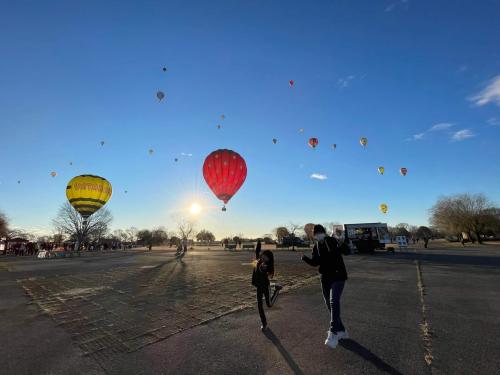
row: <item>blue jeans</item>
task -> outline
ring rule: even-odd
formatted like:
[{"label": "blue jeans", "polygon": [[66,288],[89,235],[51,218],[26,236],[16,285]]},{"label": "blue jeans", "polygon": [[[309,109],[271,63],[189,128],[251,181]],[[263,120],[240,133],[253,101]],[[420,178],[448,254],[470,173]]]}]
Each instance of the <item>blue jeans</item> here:
[{"label": "blue jeans", "polygon": [[340,331],[345,331],[345,328],[342,322],[340,315],[341,311],[340,302],[341,297],[344,287],[345,281],[331,281],[327,279],[321,279],[323,295],[326,304],[331,314],[330,331],[336,334]]}]

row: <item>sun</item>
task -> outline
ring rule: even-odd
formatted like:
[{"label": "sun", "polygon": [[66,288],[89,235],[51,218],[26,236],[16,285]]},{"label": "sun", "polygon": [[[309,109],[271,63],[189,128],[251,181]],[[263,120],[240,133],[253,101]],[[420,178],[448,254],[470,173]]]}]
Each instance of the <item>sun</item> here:
[{"label": "sun", "polygon": [[194,202],[193,202],[190,207],[189,210],[191,214],[196,216],[197,215],[201,212],[201,207],[198,203]]}]

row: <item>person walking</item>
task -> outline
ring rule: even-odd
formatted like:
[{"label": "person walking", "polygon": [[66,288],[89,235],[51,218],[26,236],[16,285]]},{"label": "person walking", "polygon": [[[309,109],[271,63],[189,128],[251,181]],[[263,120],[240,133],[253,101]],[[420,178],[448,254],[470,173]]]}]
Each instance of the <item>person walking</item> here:
[{"label": "person walking", "polygon": [[319,267],[320,278],[324,300],[330,313],[330,328],[324,344],[333,349],[336,348],[339,340],[348,338],[348,334],[341,320],[341,306],[340,302],[345,283],[347,279],[347,273],[341,251],[335,238],[327,236],[325,228],[321,225],[315,225],[313,232],[315,243],[311,258],[303,255],[301,259],[311,266],[315,267]]},{"label": "person walking", "polygon": [[262,246],[261,241],[262,240],[258,240],[256,245],[255,252],[255,258],[256,260],[259,259]]},{"label": "person walking", "polygon": [[260,330],[265,331],[267,327],[267,321],[263,306],[262,298],[265,297],[266,305],[270,308],[276,303],[279,293],[282,288],[280,285],[275,284],[273,293],[271,297],[271,288],[270,279],[272,279],[274,275],[274,255],[270,250],[266,250],[261,254],[256,252],[256,259],[254,262],[254,267],[252,277],[252,283],[256,288],[256,292],[258,309],[262,325]]}]

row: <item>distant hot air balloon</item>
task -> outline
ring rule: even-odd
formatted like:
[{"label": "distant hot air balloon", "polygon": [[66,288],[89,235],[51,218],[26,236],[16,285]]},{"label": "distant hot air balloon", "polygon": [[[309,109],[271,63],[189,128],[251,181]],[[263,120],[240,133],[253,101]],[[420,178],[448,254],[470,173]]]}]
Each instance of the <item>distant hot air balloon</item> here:
[{"label": "distant hot air balloon", "polygon": [[217,126],[217,129],[221,129],[221,125],[219,123]]},{"label": "distant hot air balloon", "polygon": [[378,172],[382,175],[384,174],[385,170],[386,169],[382,166],[378,168]]},{"label": "distant hot air balloon", "polygon": [[336,144],[332,144],[333,149],[336,150],[337,145]]},{"label": "distant hot air balloon", "polygon": [[308,142],[309,146],[313,148],[313,150],[317,146],[319,142],[318,139],[313,137],[314,138],[310,138]]},{"label": "distant hot air balloon", "polygon": [[366,147],[367,143],[368,143],[368,139],[364,137],[363,136],[360,140],[360,144],[364,147]]},{"label": "distant hot air balloon", "polygon": [[245,161],[237,152],[226,149],[220,149],[213,152],[206,157],[203,167],[203,174],[206,182],[217,198],[224,202],[223,211],[225,211],[225,206],[243,184],[247,175],[247,169]]},{"label": "distant hot air balloon", "polygon": [[221,119],[222,120],[223,120],[227,117],[223,114],[222,113],[220,117]]},{"label": "distant hot air balloon", "polygon": [[69,181],[66,190],[66,195],[69,202],[80,214],[83,218],[85,220],[105,205],[112,195],[112,186],[106,179],[98,176],[90,175],[81,175],[75,177]]},{"label": "distant hot air balloon", "polygon": [[54,171],[53,170],[50,174],[52,178],[53,176],[53,178],[57,176],[57,173]]},{"label": "distant hot air balloon", "polygon": [[73,162],[70,162],[69,165],[72,166],[73,164]]},{"label": "distant hot air balloon", "polygon": [[387,204],[383,204],[385,203],[381,204],[380,204],[379,208],[382,213],[386,214],[388,212],[388,208]]},{"label": "distant hot air balloon", "polygon": [[156,96],[158,99],[160,101],[164,99],[165,95],[162,91],[158,91],[156,94]]},{"label": "distant hot air balloon", "polygon": [[303,133],[304,131],[303,127],[302,129],[301,127],[299,130],[300,133]]},{"label": "distant hot air balloon", "polygon": [[149,149],[148,151],[149,155],[153,155],[154,154],[154,150],[153,149]]},{"label": "distant hot air balloon", "polygon": [[101,146],[104,146],[105,142],[104,140],[101,140],[100,143]]},{"label": "distant hot air balloon", "polygon": [[178,158],[174,158],[174,161],[177,162],[178,162]]},{"label": "distant hot air balloon", "polygon": [[129,192],[126,190],[123,192],[126,194]]},{"label": "distant hot air balloon", "polygon": [[162,69],[164,73],[165,72],[167,71],[167,67],[163,67]]},{"label": "distant hot air balloon", "polygon": [[309,223],[304,226],[304,231],[306,235],[309,240],[313,240],[314,236],[313,237],[313,232],[315,224],[311,223]]},{"label": "distant hot air balloon", "polygon": [[406,176],[408,171],[406,167],[405,169],[404,167],[400,169],[400,171],[401,175]]},{"label": "distant hot air balloon", "polygon": [[21,184],[21,180],[18,180],[17,183],[20,184]]},{"label": "distant hot air balloon", "polygon": [[290,87],[294,87],[294,80],[290,80],[289,83]]},{"label": "distant hot air balloon", "polygon": [[272,139],[273,144],[276,144],[277,143],[277,139],[275,138]]}]

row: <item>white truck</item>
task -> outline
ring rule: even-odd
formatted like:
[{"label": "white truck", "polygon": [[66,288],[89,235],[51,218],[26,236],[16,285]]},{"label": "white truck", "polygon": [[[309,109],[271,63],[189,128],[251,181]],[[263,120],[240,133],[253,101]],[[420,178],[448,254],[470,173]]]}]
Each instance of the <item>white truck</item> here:
[{"label": "white truck", "polygon": [[357,252],[364,252],[373,253],[377,249],[384,249],[386,244],[390,244],[391,240],[387,225],[387,223],[361,223],[359,224],[344,224],[343,239],[349,243],[359,251]]}]

